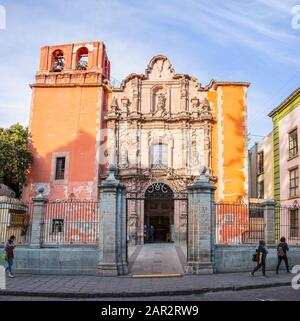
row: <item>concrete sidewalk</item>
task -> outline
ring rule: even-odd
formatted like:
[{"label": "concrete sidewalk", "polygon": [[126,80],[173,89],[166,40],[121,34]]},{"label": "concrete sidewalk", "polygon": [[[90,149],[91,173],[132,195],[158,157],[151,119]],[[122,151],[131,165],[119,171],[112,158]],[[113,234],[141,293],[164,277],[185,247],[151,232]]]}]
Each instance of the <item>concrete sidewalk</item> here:
[{"label": "concrete sidewalk", "polygon": [[237,273],[206,275],[196,276],[186,275],[178,277],[141,278],[123,277],[74,276],[34,275],[16,274],[15,279],[7,279],[7,290],[0,290],[0,295],[31,296],[60,297],[88,298],[99,297],[105,298],[120,297],[170,296],[177,295],[197,294],[216,291],[235,291],[247,289],[261,288],[283,286],[291,285],[291,281],[294,275],[283,272],[277,275],[269,270],[267,279],[262,276],[260,271],[255,277],[251,277],[248,273]]}]

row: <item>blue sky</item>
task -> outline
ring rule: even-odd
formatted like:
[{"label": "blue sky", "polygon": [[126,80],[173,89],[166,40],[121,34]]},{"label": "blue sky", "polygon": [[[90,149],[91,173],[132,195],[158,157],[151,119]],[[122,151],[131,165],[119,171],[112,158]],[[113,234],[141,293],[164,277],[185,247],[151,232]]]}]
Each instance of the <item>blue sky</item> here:
[{"label": "blue sky", "polygon": [[163,54],[169,57],[177,73],[188,73],[196,77],[202,85],[208,84],[211,79],[241,81],[248,81],[252,84],[248,91],[248,127],[251,134],[251,145],[272,130],[272,123],[267,114],[295,89],[300,86],[300,29],[292,29],[292,9],[300,0],[242,0],[228,0],[224,1],[210,0],[95,0],[28,1],[20,0],[0,0],[0,4],[6,8],[6,29],[0,31],[0,127],[5,127],[17,122],[28,125],[31,91],[28,84],[33,83],[39,60],[39,50],[41,46],[77,42],[102,40],[106,45],[112,68],[112,76],[120,81],[132,72],[143,73],[151,57],[157,54]]}]

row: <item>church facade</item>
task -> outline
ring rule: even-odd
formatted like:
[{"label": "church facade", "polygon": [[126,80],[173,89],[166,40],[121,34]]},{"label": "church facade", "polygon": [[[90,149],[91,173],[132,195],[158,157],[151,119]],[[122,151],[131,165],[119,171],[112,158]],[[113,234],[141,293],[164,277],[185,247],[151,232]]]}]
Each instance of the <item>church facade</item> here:
[{"label": "church facade", "polygon": [[107,164],[117,165],[118,179],[126,186],[128,237],[131,243],[142,244],[150,238],[145,233],[145,227],[155,226],[157,240],[166,241],[186,242],[187,228],[187,188],[199,174],[199,166],[204,165],[207,169],[207,174],[216,187],[215,200],[229,202],[246,201],[248,197],[247,142],[247,89],[250,83],[213,81],[203,87],[194,76],[176,73],[169,59],[162,55],[157,55],[150,60],[144,74],[131,74],[122,81],[120,87],[113,87],[110,82],[110,65],[103,42],[94,42],[42,48],[40,66],[33,89],[30,128],[33,143],[32,148],[35,160],[27,183],[24,188],[24,198],[29,199],[35,192],[37,187],[43,185],[47,199],[64,200],[71,198],[98,200],[98,185],[107,177]]}]

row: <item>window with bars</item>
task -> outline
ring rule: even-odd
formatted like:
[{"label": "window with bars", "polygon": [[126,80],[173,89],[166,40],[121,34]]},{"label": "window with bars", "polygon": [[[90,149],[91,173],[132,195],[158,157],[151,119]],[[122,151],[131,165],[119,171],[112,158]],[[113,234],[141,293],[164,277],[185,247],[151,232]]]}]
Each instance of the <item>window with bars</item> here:
[{"label": "window with bars", "polygon": [[258,181],[258,198],[264,198],[264,181],[260,181],[259,183]]},{"label": "window with bars", "polygon": [[295,129],[289,133],[289,158],[292,158],[298,155],[298,144],[297,129]]},{"label": "window with bars", "polygon": [[56,160],[55,177],[56,180],[61,180],[65,178],[65,166],[66,158],[64,157],[57,157]]},{"label": "window with bars", "polygon": [[290,237],[294,238],[298,238],[299,236],[299,210],[297,209],[291,209],[289,210],[290,226]]},{"label": "window with bars", "polygon": [[64,219],[53,219],[52,222],[52,233],[61,233],[63,232],[64,224]]},{"label": "window with bars", "polygon": [[264,171],[264,152],[262,151],[258,153],[257,156],[257,162],[258,166],[257,171],[258,169],[258,175],[263,173]]},{"label": "window with bars", "polygon": [[168,146],[167,144],[163,144],[159,143],[161,144],[154,144],[152,147],[152,167],[161,166],[167,167],[168,165]]},{"label": "window with bars", "polygon": [[299,180],[298,171],[298,167],[289,170],[289,182],[290,180],[289,187],[289,196],[292,197],[297,197],[299,193]]}]

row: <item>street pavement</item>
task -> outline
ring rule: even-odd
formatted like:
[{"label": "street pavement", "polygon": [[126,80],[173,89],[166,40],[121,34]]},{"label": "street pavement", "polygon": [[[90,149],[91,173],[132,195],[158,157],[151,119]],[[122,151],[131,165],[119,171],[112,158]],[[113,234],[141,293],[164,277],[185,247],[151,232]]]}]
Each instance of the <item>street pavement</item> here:
[{"label": "street pavement", "polygon": [[90,298],[91,297],[127,297],[180,295],[199,294],[214,291],[227,291],[290,285],[293,275],[283,272],[277,276],[274,272],[269,272],[269,276],[266,279],[262,276],[249,277],[248,273],[239,273],[204,275],[187,275],[179,277],[145,278],[119,277],[76,276],[32,275],[17,274],[14,279],[7,279],[7,286],[6,290],[0,290],[0,294],[28,296],[50,296]]},{"label": "street pavement", "polygon": [[49,297],[33,297],[27,296],[23,297],[17,296],[0,296],[0,301],[148,301],[146,302],[167,301],[171,302],[178,301],[300,301],[300,290],[295,290],[290,286],[284,286],[282,287],[265,288],[235,291],[209,292],[201,294],[197,294],[176,296],[166,296],[144,297],[122,298],[71,298]]}]

